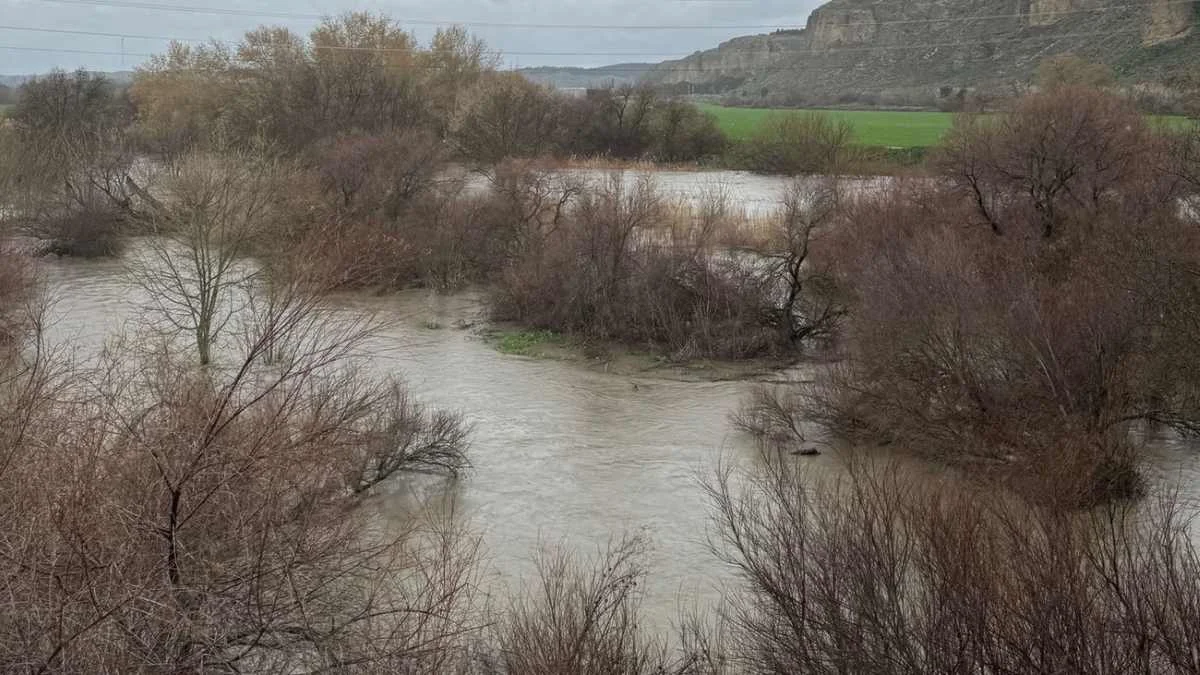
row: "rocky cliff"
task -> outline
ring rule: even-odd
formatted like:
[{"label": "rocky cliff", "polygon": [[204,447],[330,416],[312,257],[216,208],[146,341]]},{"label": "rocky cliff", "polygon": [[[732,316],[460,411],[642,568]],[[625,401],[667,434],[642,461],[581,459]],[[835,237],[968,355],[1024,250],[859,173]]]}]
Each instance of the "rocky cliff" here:
[{"label": "rocky cliff", "polygon": [[1127,4],[1110,0],[832,0],[812,13],[804,29],[734,39],[714,49],[659,65],[645,77],[649,82],[702,93],[731,93],[753,98],[788,98],[833,99],[867,94],[886,96],[890,93],[1004,88],[1028,80],[1040,60],[1067,52],[1110,64],[1124,80],[1153,79],[1165,70],[1200,64],[1200,42],[1194,29],[1200,19],[1200,0],[1144,0]]}]

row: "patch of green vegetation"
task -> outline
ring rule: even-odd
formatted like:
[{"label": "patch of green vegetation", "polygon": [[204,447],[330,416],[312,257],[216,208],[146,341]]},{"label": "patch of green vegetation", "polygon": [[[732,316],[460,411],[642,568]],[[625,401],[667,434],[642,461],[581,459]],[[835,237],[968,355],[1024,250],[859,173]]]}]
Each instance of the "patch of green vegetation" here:
[{"label": "patch of green vegetation", "polygon": [[507,331],[496,333],[494,337],[497,348],[501,353],[519,356],[536,356],[541,348],[553,345],[561,345],[565,343],[565,337],[553,331],[545,330],[538,331],[532,330],[524,331]]},{"label": "patch of green vegetation", "polygon": [[954,114],[939,112],[817,110],[792,111],[760,108],[733,108],[701,103],[700,108],[716,117],[719,127],[734,141],[749,139],[763,124],[772,115],[818,112],[849,122],[854,130],[855,142],[861,145],[900,148],[916,148],[936,145],[953,123]]},{"label": "patch of green vegetation", "polygon": [[1189,131],[1197,125],[1197,120],[1182,116],[1153,115],[1147,117],[1151,127],[1160,131],[1177,132]]},{"label": "patch of green vegetation", "polygon": [[14,107],[14,104],[0,104],[0,118],[7,116]]},{"label": "patch of green vegetation", "polygon": [[[848,121],[854,130],[854,141],[857,145],[899,149],[915,149],[935,146],[952,126],[955,114],[941,112],[822,110],[786,110],[759,108],[733,108],[701,103],[700,108],[715,117],[720,128],[731,140],[740,141],[750,138],[773,115],[817,112]],[[1176,130],[1185,129],[1195,122],[1184,117],[1166,116],[1150,116],[1151,125]],[[897,159],[904,165],[914,158],[902,153]],[[915,156],[919,162],[919,151]]]}]

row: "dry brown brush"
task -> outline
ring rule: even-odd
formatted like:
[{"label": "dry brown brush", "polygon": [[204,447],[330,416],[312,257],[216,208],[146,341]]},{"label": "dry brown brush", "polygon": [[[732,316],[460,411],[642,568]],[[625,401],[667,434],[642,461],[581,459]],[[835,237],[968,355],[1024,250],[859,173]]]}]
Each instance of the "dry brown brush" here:
[{"label": "dry brown brush", "polygon": [[80,71],[70,75],[59,71],[23,84],[21,99],[12,116],[9,148],[11,159],[3,169],[12,174],[0,181],[8,185],[2,198],[9,217],[26,234],[43,240],[45,252],[87,256],[110,255],[119,249],[122,224],[138,210],[142,187],[134,183],[135,154],[126,136],[132,115],[128,102],[105,77]]},{"label": "dry brown brush", "polygon": [[615,543],[593,560],[578,560],[559,549],[545,549],[538,560],[538,574],[497,621],[491,652],[482,654],[477,667],[480,673],[548,675],[560,673],[636,675],[665,672],[666,652],[639,624],[639,599],[647,573],[643,566],[646,542],[636,539],[624,539]]},{"label": "dry brown brush", "polygon": [[1189,533],[1190,510],[1169,498],[1143,509],[1126,501],[1084,513],[1024,501],[893,464],[853,462],[843,478],[822,480],[801,463],[769,453],[759,467],[742,474],[725,467],[709,485],[720,533],[713,546],[737,574],[741,593],[733,595],[725,646],[739,673],[999,673],[1195,673],[1200,666],[1194,647],[1200,611],[1200,557]]},{"label": "dry brown brush", "polygon": [[1068,481],[1059,487],[1086,502],[1138,491],[1137,451],[1130,425],[1150,419],[1190,430],[1192,380],[1185,373],[1196,334],[1189,309],[1200,258],[1194,224],[1179,203],[1181,180],[1158,169],[1164,146],[1130,106],[1116,99],[1082,89],[1069,96],[1036,95],[1003,120],[963,122],[941,152],[942,181],[897,181],[888,189],[845,202],[837,228],[821,252],[851,299],[843,335],[844,359],[810,389],[805,415],[864,442],[891,442],[942,461],[970,464],[985,475],[1039,476],[1038,467],[1074,466],[1056,477]]},{"label": "dry brown brush", "polygon": [[781,113],[773,116],[749,139],[736,148],[735,160],[740,167],[756,172],[792,175],[809,174],[835,174],[846,169],[853,156],[853,129],[847,121],[835,119],[825,113]]},{"label": "dry brown brush", "polygon": [[239,348],[226,351],[200,369],[164,350],[115,351],[95,363],[61,370],[38,348],[25,357],[5,389],[0,550],[4,602],[0,617],[0,665],[7,672],[293,672],[323,670],[439,672],[470,625],[467,603],[474,576],[474,544],[454,529],[416,520],[398,527],[380,527],[359,507],[366,487],[411,470],[461,469],[462,437],[449,417],[429,428],[422,413],[392,384],[372,380],[347,360],[371,325],[362,317],[334,315],[302,286],[280,286],[244,320]]},{"label": "dry brown brush", "polygon": [[799,341],[827,330],[838,314],[830,298],[820,298],[821,284],[807,262],[809,245],[828,213],[810,207],[809,195],[796,194],[779,218],[779,233],[765,238],[769,243],[764,250],[725,250],[716,245],[730,219],[727,198],[715,194],[701,204],[671,208],[646,177],[629,180],[615,173],[601,186],[572,186],[567,201],[539,199],[544,215],[538,227],[514,240],[515,250],[499,281],[494,308],[496,317],[592,339],[622,342],[664,350],[676,357],[751,357],[792,352]]}]

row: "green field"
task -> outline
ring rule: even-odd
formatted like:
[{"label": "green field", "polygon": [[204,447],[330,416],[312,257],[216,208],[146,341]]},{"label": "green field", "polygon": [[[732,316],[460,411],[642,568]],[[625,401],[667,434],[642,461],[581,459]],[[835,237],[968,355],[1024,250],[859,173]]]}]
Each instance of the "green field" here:
[{"label": "green field", "polygon": [[[926,147],[935,145],[950,127],[954,118],[953,113],[931,112],[819,110],[803,112],[824,112],[835,118],[847,120],[853,126],[856,141],[862,145],[895,147]],[[715,116],[721,129],[733,140],[743,140],[749,138],[770,116],[787,112],[773,109],[733,108],[702,104],[701,109]]]},{"label": "green field", "polygon": [[[860,145],[904,148],[920,148],[936,145],[952,124],[955,114],[939,112],[825,110],[807,110],[794,112],[823,112],[835,118],[847,120],[854,130],[855,140]],[[771,115],[786,114],[791,111],[755,108],[732,108],[700,103],[700,108],[716,117],[719,127],[733,140],[744,140],[752,136]],[[1192,123],[1186,118],[1178,117],[1154,117],[1151,122],[1179,128]]]},{"label": "green field", "polygon": [[4,117],[12,108],[14,106],[11,104],[0,104],[0,117]]}]

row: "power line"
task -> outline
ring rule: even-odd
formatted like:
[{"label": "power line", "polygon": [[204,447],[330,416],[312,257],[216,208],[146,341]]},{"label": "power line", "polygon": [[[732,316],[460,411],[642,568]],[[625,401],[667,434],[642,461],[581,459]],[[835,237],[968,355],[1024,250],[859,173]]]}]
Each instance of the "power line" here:
[{"label": "power line", "polygon": [[[983,41],[931,43],[908,45],[888,45],[868,47],[833,48],[820,51],[797,51],[786,54],[791,63],[748,69],[757,73],[786,71],[801,65],[793,61],[806,56],[819,57],[843,53],[863,53],[905,50],[926,50],[956,48],[969,48],[976,49],[996,43],[1009,44],[1037,41],[1054,41],[1066,39],[1093,38],[1140,33],[1140,29],[1125,29],[1127,30],[1017,36],[1010,38],[996,38]],[[697,68],[657,64],[635,65],[630,64],[593,68],[578,68],[582,70],[598,70],[604,72],[597,75],[650,73],[695,72]],[[112,56],[137,56],[150,58],[160,54],[142,52],[85,50],[51,47],[31,47],[0,44],[0,49],[26,51]],[[385,67],[421,69],[439,69],[443,66],[432,64],[381,64]],[[387,49],[364,48],[347,48],[354,51],[388,52]],[[990,54],[978,58],[958,59],[969,61],[993,59]],[[580,53],[560,53],[560,55],[586,55]],[[410,50],[416,53],[429,53],[421,50]],[[823,69],[831,67],[823,64]],[[51,32],[56,29],[44,29]]]},{"label": "power line", "polygon": [[[436,19],[396,19],[396,23],[423,25],[455,25],[494,28],[585,30],[778,30],[786,24],[698,25],[660,24],[655,25],[603,24],[575,24],[469,21]],[[1078,14],[1096,14],[1148,7],[1152,3],[1156,6],[1193,4],[1195,0],[1149,0],[1144,2],[1119,4],[1099,7],[1005,14],[981,15],[843,23],[840,27],[872,27],[1024,19],[1034,16],[1043,17],[1060,17]],[[155,11],[306,20],[323,20],[329,15],[258,10],[161,4],[136,0],[41,0],[50,3],[141,9]]]},{"label": "power line", "polygon": [[[241,43],[230,40],[185,38],[157,35],[131,34],[84,30],[4,25],[0,25],[0,30],[55,34],[75,35],[127,39],[154,40],[193,43],[206,43],[237,47]],[[510,51],[499,49],[494,49],[483,53],[495,55],[550,56],[639,56],[682,57],[688,55],[680,52],[606,52],[544,51]],[[428,49],[414,48],[363,47],[335,45],[306,45],[306,48],[321,51],[338,51],[388,53],[427,53]]]},{"label": "power line", "polygon": [[[419,19],[395,19],[396,23],[437,26],[456,25],[472,27],[534,29],[634,30],[772,30],[780,28],[780,24],[736,25],[671,25],[581,24],[534,23]],[[304,20],[323,20],[329,15],[196,6],[168,5],[130,0],[41,0],[51,3],[138,9],[198,14],[206,14]]]},{"label": "power line", "polygon": [[78,54],[89,55],[118,56],[124,55],[152,57],[156,55],[149,53],[123,52],[115,51],[87,50],[64,48],[40,47],[35,47],[8,45],[0,45],[0,49],[16,51]]},{"label": "power line", "polygon": [[[835,47],[818,50],[798,50],[778,52],[788,58],[808,56],[819,57],[844,53],[862,53],[953,48],[977,48],[1002,44],[1100,37],[1142,33],[1141,28],[1077,33],[1052,33],[980,39],[970,42],[952,42],[856,47]],[[599,52],[510,52],[502,50],[490,50],[484,53],[499,56],[509,55],[522,56],[534,55],[545,56],[665,56],[669,53]],[[157,39],[170,40],[174,38],[61,29],[18,27],[0,25],[0,29],[96,36],[101,37]],[[412,48],[387,48],[340,46],[333,45],[323,46],[311,45],[305,47],[318,51],[322,50],[379,53],[404,53],[421,54],[430,53],[428,49]],[[661,64],[600,67],[608,71],[643,72],[653,70],[660,72],[691,71],[696,68],[665,66]],[[84,50],[33,47],[0,47],[33,51],[77,53]],[[98,55],[124,55],[152,57],[155,53],[86,51]],[[236,47],[238,43],[216,40],[188,40],[194,42],[209,42]],[[750,50],[727,49],[724,53],[754,51]],[[680,60],[691,58],[696,53],[680,56]]]}]

